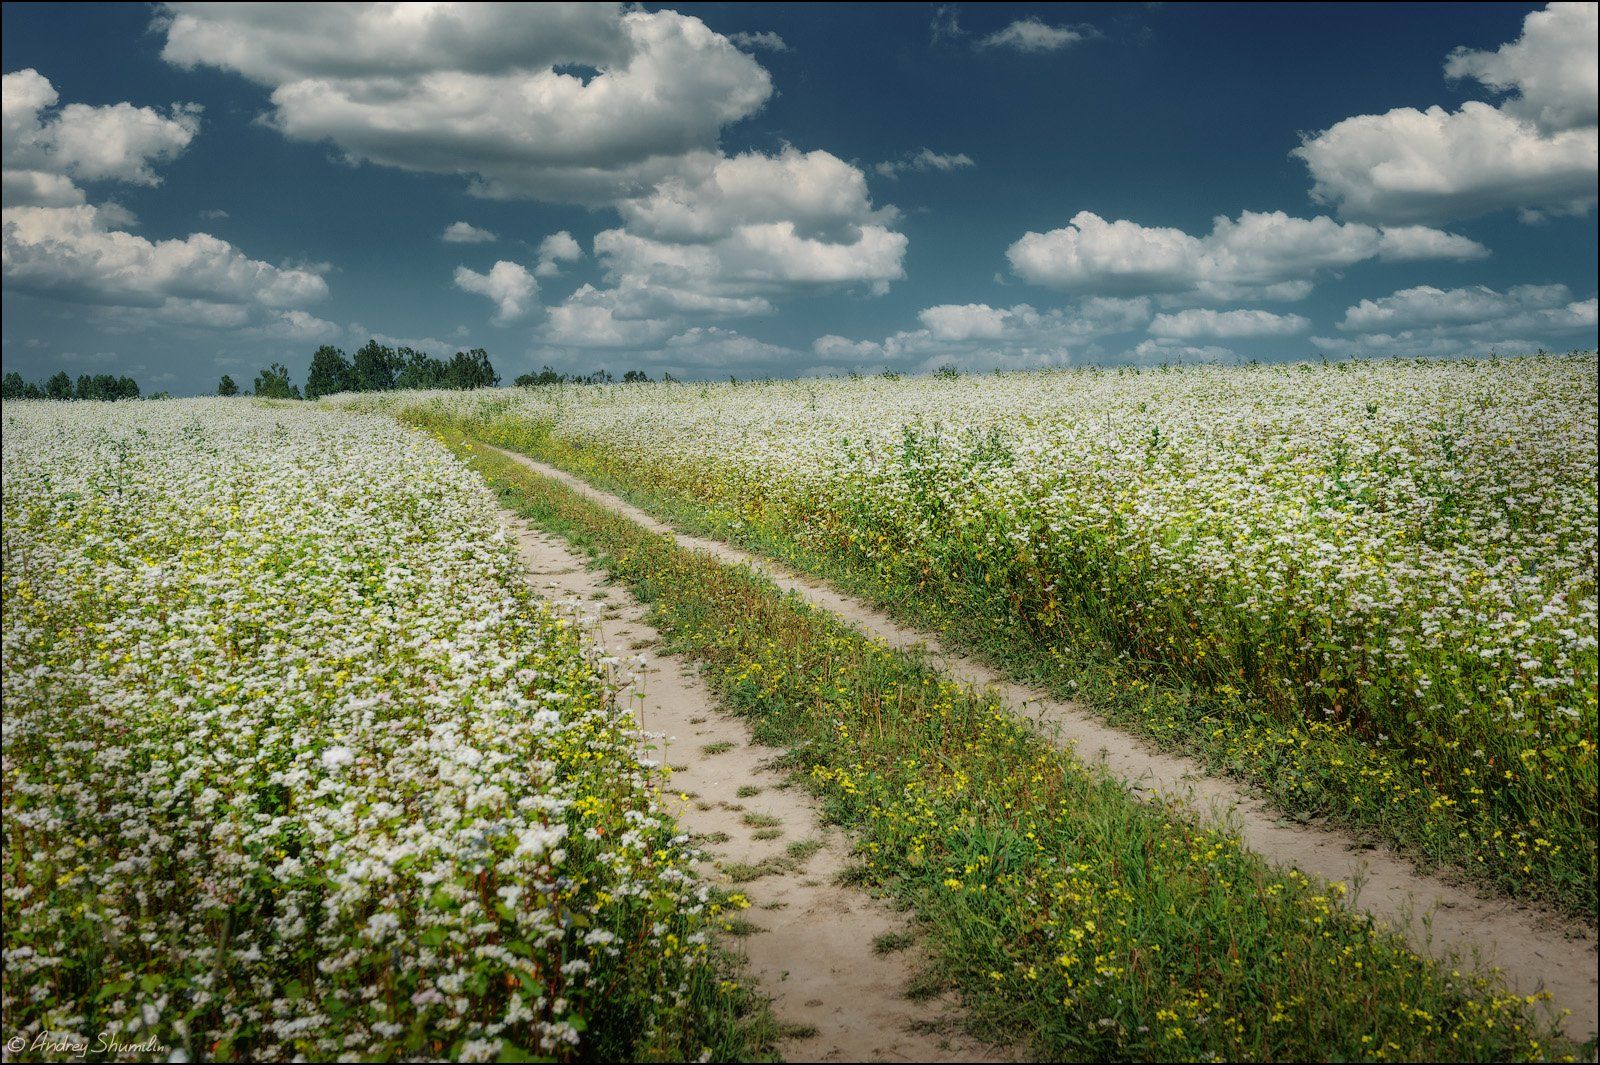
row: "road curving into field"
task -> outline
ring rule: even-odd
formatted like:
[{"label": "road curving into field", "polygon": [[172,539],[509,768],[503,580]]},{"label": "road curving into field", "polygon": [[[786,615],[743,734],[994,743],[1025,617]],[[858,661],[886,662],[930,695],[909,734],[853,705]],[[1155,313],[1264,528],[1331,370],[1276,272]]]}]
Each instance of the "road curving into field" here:
[{"label": "road curving into field", "polygon": [[[590,631],[600,646],[617,655],[649,649],[642,682],[624,693],[641,728],[661,738],[662,748],[650,753],[672,767],[673,792],[662,801],[709,856],[701,874],[749,897],[751,907],[729,922],[781,1026],[778,1050],[786,1061],[1004,1061],[1001,1049],[971,1039],[960,1030],[961,1008],[951,995],[912,999],[904,991],[929,962],[908,932],[906,917],[861,887],[839,881],[849,862],[849,845],[839,830],[823,826],[816,799],[770,763],[771,750],[753,743],[747,722],[724,711],[694,667],[680,657],[658,653],[662,635],[645,620],[645,608],[623,587],[590,568],[587,556],[503,510],[500,518],[514,541],[534,592]],[[874,948],[887,939],[901,948],[891,952]]]},{"label": "road curving into field", "polygon": [[1485,896],[1421,871],[1401,855],[1347,833],[1293,821],[1233,781],[1209,775],[1197,761],[1166,752],[1104,723],[1085,707],[1009,681],[997,671],[943,646],[936,635],[910,629],[856,598],[725,542],[683,534],[637,507],[565,471],[511,451],[480,444],[654,532],[670,536],[680,546],[731,564],[748,566],[781,587],[895,648],[921,648],[928,661],[954,678],[993,693],[1059,743],[1092,760],[1098,758],[1136,794],[1179,798],[1233,828],[1247,847],[1275,864],[1350,886],[1352,905],[1404,934],[1417,952],[1436,957],[1452,953],[1483,967],[1497,967],[1509,988],[1522,995],[1547,992],[1568,1036],[1580,1042],[1600,1033],[1600,984],[1594,931],[1544,908],[1519,905],[1513,898]]}]

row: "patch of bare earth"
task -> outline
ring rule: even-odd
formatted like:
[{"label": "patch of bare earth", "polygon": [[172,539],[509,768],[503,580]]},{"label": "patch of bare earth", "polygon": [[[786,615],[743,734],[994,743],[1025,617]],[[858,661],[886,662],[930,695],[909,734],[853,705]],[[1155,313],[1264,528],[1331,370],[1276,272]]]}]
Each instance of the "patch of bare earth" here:
[{"label": "patch of bare earth", "polygon": [[650,661],[625,693],[643,730],[662,736],[652,756],[673,767],[672,790],[688,797],[672,811],[710,857],[702,873],[746,895],[753,905],[733,917],[722,941],[745,955],[785,1034],[778,1051],[789,1061],[998,1061],[1000,1052],[961,1033],[959,1006],[945,995],[913,1000],[905,992],[928,961],[915,945],[882,953],[873,944],[909,940],[907,918],[859,887],[841,882],[849,864],[848,843],[839,831],[822,824],[814,798],[767,764],[774,750],[755,746],[742,720],[722,712],[692,665],[660,651],[660,635],[644,620],[645,610],[624,588],[610,583],[562,540],[503,513],[535,592],[575,615],[610,654],[625,657],[643,653]]},{"label": "patch of bare earth", "polygon": [[975,688],[992,691],[1064,746],[1073,746],[1084,758],[1098,758],[1135,793],[1182,797],[1195,809],[1230,824],[1249,848],[1275,864],[1350,886],[1349,904],[1405,934],[1415,950],[1435,956],[1453,952],[1469,964],[1497,968],[1508,987],[1523,996],[1546,991],[1567,1035],[1580,1043],[1600,1032],[1600,962],[1594,930],[1544,908],[1503,896],[1491,896],[1421,871],[1405,857],[1337,829],[1297,823],[1235,781],[1209,775],[1198,761],[1162,751],[1139,738],[1112,727],[1084,707],[1008,681],[995,670],[944,647],[936,634],[909,629],[876,609],[813,578],[797,575],[769,560],[722,542],[683,534],[627,502],[561,470],[510,451],[501,453],[651,530],[671,535],[681,547],[702,552],[726,563],[749,566],[775,583],[896,648],[920,647],[934,666]]}]

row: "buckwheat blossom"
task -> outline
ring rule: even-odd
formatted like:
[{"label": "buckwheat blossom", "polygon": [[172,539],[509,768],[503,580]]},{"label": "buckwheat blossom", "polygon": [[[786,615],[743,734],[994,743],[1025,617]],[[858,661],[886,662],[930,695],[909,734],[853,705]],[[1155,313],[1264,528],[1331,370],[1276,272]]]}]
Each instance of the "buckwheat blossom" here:
[{"label": "buckwheat blossom", "polygon": [[629,1054],[684,1009],[689,982],[706,962],[707,889],[690,870],[694,852],[658,803],[659,774],[639,759],[639,736],[577,628],[530,597],[485,485],[428,436],[387,419],[237,400],[101,404],[6,403],[3,411],[4,1013],[10,1037],[161,1042],[182,1059],[494,1059],[506,1051],[567,1059],[593,1044]]}]

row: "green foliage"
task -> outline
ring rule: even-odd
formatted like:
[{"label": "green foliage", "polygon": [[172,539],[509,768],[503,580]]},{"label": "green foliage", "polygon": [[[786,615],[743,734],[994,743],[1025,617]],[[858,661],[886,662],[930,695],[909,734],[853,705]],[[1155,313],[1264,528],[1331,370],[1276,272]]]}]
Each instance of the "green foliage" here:
[{"label": "green foliage", "polygon": [[79,400],[95,400],[110,401],[120,399],[139,398],[140,392],[139,385],[130,377],[106,374],[80,375],[76,383],[74,397]]},{"label": "green foliage", "polygon": [[234,396],[238,394],[239,389],[231,376],[225,373],[220,378],[216,392],[217,396]]},{"label": "green foliage", "polygon": [[44,386],[25,381],[18,372],[13,371],[4,374],[3,399],[92,400],[105,401],[140,398],[140,387],[132,377],[107,374],[80,375],[75,382],[62,370],[50,377]]},{"label": "green foliage", "polygon": [[325,395],[354,390],[356,379],[354,368],[342,350],[324,344],[314,352],[308,374],[304,395],[308,399],[316,399]]},{"label": "green foliage", "polygon": [[370,341],[355,353],[353,368],[354,376],[353,391],[386,391],[395,388],[397,377],[405,362],[394,349],[381,345],[375,339]]},{"label": "green foliage", "polygon": [[274,361],[270,366],[260,371],[254,381],[253,394],[259,397],[281,399],[301,399],[299,387],[291,383],[288,368]]}]

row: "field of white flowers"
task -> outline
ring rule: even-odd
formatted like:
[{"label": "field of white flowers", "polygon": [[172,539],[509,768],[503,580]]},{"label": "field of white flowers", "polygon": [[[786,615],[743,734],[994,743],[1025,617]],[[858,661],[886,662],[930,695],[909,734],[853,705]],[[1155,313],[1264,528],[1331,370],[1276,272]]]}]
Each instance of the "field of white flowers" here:
[{"label": "field of white flowers", "polygon": [[206,1059],[492,1059],[504,1050],[553,1058],[699,1055],[705,989],[717,990],[705,934],[716,904],[690,871],[689,844],[658,805],[658,772],[640,757],[631,719],[611,699],[605,670],[566,622],[530,599],[484,483],[427,436],[383,418],[218,400],[135,404],[6,403],[4,414],[4,1014],[8,1036],[156,1043]]},{"label": "field of white flowers", "polygon": [[1596,358],[1580,355],[1509,360],[1403,361],[703,385],[565,387],[392,397],[382,402],[592,477],[699,524],[881,592],[1068,686],[1096,678],[1112,711],[1259,781],[1289,805],[1342,817],[1511,889],[1555,898],[1593,916],[1596,843]]}]

